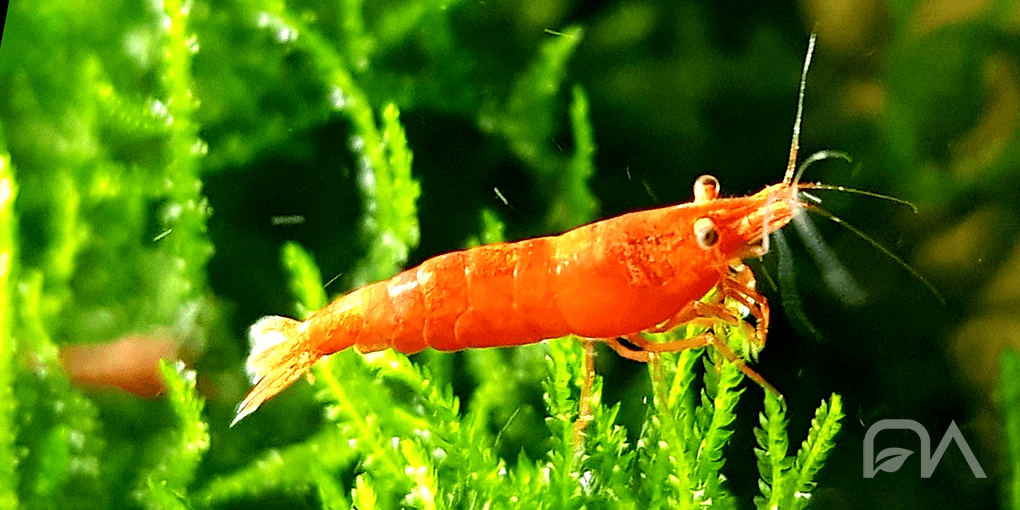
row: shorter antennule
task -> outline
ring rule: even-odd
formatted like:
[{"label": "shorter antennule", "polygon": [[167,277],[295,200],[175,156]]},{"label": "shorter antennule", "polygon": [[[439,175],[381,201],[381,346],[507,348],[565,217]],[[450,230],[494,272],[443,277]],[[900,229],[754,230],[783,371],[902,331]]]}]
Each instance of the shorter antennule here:
[{"label": "shorter antennule", "polygon": [[808,157],[800,166],[797,171],[795,176],[792,181],[792,186],[797,186],[803,174],[807,167],[816,162],[824,159],[837,158],[846,160],[848,162],[852,162],[851,157],[842,151],[824,150],[815,153]]}]

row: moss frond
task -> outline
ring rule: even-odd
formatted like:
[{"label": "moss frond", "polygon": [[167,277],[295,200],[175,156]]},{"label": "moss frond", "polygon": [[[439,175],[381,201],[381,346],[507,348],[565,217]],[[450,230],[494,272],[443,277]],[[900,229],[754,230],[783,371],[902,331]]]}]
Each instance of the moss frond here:
[{"label": "moss frond", "polygon": [[560,198],[551,204],[550,222],[556,226],[573,227],[592,221],[596,217],[598,209],[598,199],[592,194],[588,181],[595,173],[595,137],[589,114],[589,100],[582,86],[576,85],[571,89],[570,117],[574,148],[563,178],[563,192],[559,194]]},{"label": "moss frond", "polygon": [[577,25],[551,35],[543,43],[536,58],[529,67],[514,83],[498,128],[507,138],[518,155],[531,163],[540,171],[549,172],[555,169],[549,164],[556,159],[548,142],[553,138],[555,126],[556,98],[566,74],[567,62],[583,38],[583,29]]},{"label": "moss frond", "polygon": [[758,508],[778,508],[779,500],[787,491],[787,487],[790,483],[789,473],[794,461],[794,457],[786,458],[788,446],[786,408],[785,402],[780,400],[770,393],[766,393],[765,402],[765,410],[759,417],[760,428],[754,429],[758,445],[754,452],[758,458],[758,467],[761,477],[759,484],[762,496],[754,498]]},{"label": "moss frond", "polygon": [[361,474],[355,480],[355,486],[352,490],[353,507],[362,510],[373,510],[377,508],[386,508],[378,506],[378,498],[373,486],[371,477],[365,474]]},{"label": "moss frond", "polygon": [[188,283],[181,289],[184,295],[175,300],[194,299],[205,291],[205,265],[213,253],[213,247],[207,236],[207,222],[212,212],[208,201],[202,193],[202,182],[200,178],[200,160],[209,151],[206,142],[199,137],[195,115],[197,104],[192,68],[194,36],[190,26],[190,4],[179,0],[168,0],[163,3],[165,33],[161,74],[166,100],[166,106],[170,135],[166,148],[163,189],[167,201],[161,215],[161,226],[167,234],[165,238],[172,263],[182,271],[181,278]]},{"label": "moss frond", "polygon": [[182,363],[173,363],[163,360],[160,364],[160,370],[166,382],[169,402],[176,418],[176,427],[171,433],[171,438],[162,444],[167,448],[144,480],[146,495],[142,500],[145,505],[151,508],[190,508],[188,493],[203,456],[210,446],[209,429],[202,417],[204,401],[196,392],[196,372],[185,369]]},{"label": "moss frond", "polygon": [[785,403],[767,393],[765,404],[766,410],[760,417],[761,428],[756,429],[755,433],[760,449],[755,450],[761,475],[759,486],[763,496],[754,498],[758,508],[778,509],[793,508],[805,508],[810,501],[811,492],[815,487],[815,478],[835,444],[835,437],[841,428],[840,421],[843,417],[841,396],[833,394],[828,401],[823,401],[812,420],[808,435],[795,457],[787,457],[786,453],[789,443],[786,430]]},{"label": "moss frond", "polygon": [[22,431],[17,436],[18,446],[29,454],[15,456],[20,474],[20,489],[24,505],[43,506],[57,498],[68,508],[87,508],[91,505],[102,505],[110,502],[105,495],[104,477],[107,473],[98,462],[106,444],[97,433],[99,426],[97,408],[80,392],[73,388],[60,366],[58,349],[47,331],[43,309],[45,300],[44,277],[37,269],[21,275],[17,295],[18,313],[11,322],[17,325],[14,339],[24,339],[15,346],[39,356],[35,374],[17,365],[10,373],[18,377],[14,395],[20,404],[15,431]]},{"label": "moss frond", "polygon": [[228,475],[216,477],[195,494],[194,501],[206,506],[213,506],[235,501],[250,500],[264,495],[292,491],[301,491],[310,485],[318,487],[321,492],[336,493],[336,473],[351,466],[357,459],[357,451],[348,447],[349,438],[340,428],[328,427],[302,442],[279,449],[270,449],[242,468]]},{"label": "moss frond", "polygon": [[305,318],[315,311],[326,305],[328,301],[322,282],[318,267],[312,255],[296,242],[287,242],[281,250],[281,261],[290,276],[288,281],[291,292],[296,302],[296,317]]},{"label": "moss frond", "polygon": [[14,363],[16,351],[13,322],[15,308],[12,299],[15,294],[18,260],[16,227],[17,223],[14,206],[18,191],[10,156],[0,151],[0,430],[8,431],[0,436],[0,509],[13,509],[18,507],[18,477],[15,440],[18,436],[17,417],[17,401],[14,394],[16,368]]},{"label": "moss frond", "polygon": [[[817,410],[812,420],[807,439],[803,442],[799,451],[794,465],[797,475],[794,484],[793,498],[802,499],[815,488],[814,477],[822,467],[830,452],[835,445],[835,438],[841,427],[841,421],[844,416],[842,409],[842,400],[839,394],[832,394],[828,402],[823,401]],[[806,504],[806,500],[800,504]]]},{"label": "moss frond", "polygon": [[578,418],[580,398],[578,391],[582,384],[585,376],[583,368],[583,350],[580,343],[570,338],[549,341],[549,354],[547,358],[549,377],[543,381],[544,399],[548,415],[545,420],[546,426],[551,433],[548,464],[550,490],[547,490],[551,508],[575,508],[580,506],[581,487],[579,481],[579,474],[574,467],[575,463],[574,425]]}]

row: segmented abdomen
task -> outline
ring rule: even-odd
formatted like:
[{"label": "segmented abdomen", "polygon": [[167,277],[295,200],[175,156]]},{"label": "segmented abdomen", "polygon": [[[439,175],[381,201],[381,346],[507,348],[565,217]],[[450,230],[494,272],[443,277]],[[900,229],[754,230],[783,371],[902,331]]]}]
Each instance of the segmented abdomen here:
[{"label": "segmented abdomen", "polygon": [[568,334],[568,329],[549,294],[549,238],[538,238],[514,243],[489,245],[437,256],[388,280],[364,286],[336,300],[307,321],[311,337],[325,340],[320,345],[324,352],[334,352],[354,345],[359,351],[370,352],[392,347],[404,353],[417,352],[427,347],[449,351],[472,347],[525,344]]}]

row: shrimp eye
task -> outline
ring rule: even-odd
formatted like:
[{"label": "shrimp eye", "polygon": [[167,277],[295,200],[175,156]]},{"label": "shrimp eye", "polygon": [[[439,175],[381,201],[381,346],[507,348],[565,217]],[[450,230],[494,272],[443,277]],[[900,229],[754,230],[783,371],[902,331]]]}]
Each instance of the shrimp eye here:
[{"label": "shrimp eye", "polygon": [[714,176],[708,175],[703,175],[696,179],[694,186],[694,202],[703,202],[713,200],[718,197],[720,186],[718,181]]},{"label": "shrimp eye", "polygon": [[700,218],[694,222],[694,232],[697,244],[703,249],[709,249],[718,243],[719,239],[719,234],[715,227],[714,222],[709,218]]}]

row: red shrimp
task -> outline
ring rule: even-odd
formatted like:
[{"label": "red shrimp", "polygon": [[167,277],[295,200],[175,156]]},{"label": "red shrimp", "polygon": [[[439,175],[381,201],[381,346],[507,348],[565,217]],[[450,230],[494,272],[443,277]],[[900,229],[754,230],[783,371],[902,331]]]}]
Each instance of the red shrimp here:
[{"label": "red shrimp", "polygon": [[[783,181],[746,197],[720,198],[718,180],[704,175],[695,181],[693,202],[632,213],[582,226],[559,235],[482,246],[434,257],[385,281],[368,284],[335,300],[304,321],[275,316],[264,317],[251,327],[252,352],[246,364],[255,385],[239,406],[234,423],[242,419],[305,373],[320,357],[352,347],[363,353],[392,348],[409,355],[429,347],[443,351],[528,344],[571,334],[604,342],[625,357],[648,361],[650,352],[672,351],[711,345],[766,389],[776,391],[711,332],[684,341],[661,343],[646,341],[639,333],[666,330],[681,324],[722,322],[746,328],[751,327],[722,304],[727,297],[744,305],[756,319],[751,348],[753,354],[763,346],[768,325],[768,303],[754,288],[754,275],[741,261],[767,252],[767,238],[808,206],[799,199],[799,189],[813,187],[794,178],[801,108],[799,104],[787,173]],[[700,301],[713,288],[719,289],[712,300]],[[805,75],[815,40],[813,35],[804,69]],[[619,343],[625,337],[635,349]]]},{"label": "red shrimp", "polygon": [[724,307],[698,301],[717,285],[721,296],[734,297],[746,305],[758,319],[757,338],[763,344],[768,315],[765,299],[753,289],[753,274],[739,260],[763,254],[765,236],[788,223],[806,205],[797,198],[798,185],[785,182],[770,186],[751,196],[718,199],[716,178],[703,175],[695,184],[695,200],[689,203],[633,213],[579,227],[561,235],[487,245],[437,256],[388,280],[369,284],[337,299],[303,322],[279,316],[264,317],[251,327],[253,350],[247,364],[256,384],[239,407],[235,423],[300,377],[322,356],[353,347],[364,353],[391,348],[410,355],[429,347],[443,351],[527,344],[570,334],[609,342],[618,352],[628,355],[616,339],[623,336],[647,351],[662,350],[636,336],[642,331],[657,331],[701,317],[730,318]]}]

